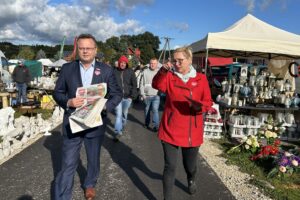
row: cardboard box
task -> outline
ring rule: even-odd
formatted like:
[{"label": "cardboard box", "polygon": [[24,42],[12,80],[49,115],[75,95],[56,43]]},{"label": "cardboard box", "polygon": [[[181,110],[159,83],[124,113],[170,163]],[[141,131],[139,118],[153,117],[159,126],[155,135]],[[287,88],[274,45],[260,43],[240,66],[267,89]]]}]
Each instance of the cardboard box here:
[{"label": "cardboard box", "polygon": [[56,104],[54,101],[47,102],[43,102],[42,100],[41,104],[41,108],[44,109],[54,109],[54,108]]},{"label": "cardboard box", "polygon": [[42,102],[47,103],[53,101],[54,101],[52,95],[43,95],[41,103]]}]

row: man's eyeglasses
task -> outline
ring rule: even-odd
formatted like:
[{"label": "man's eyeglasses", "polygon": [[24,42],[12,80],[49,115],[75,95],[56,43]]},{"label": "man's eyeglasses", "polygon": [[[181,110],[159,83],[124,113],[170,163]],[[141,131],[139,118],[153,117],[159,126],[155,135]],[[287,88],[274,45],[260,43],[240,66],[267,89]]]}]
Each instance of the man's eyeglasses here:
[{"label": "man's eyeglasses", "polygon": [[88,48],[79,47],[78,50],[83,52],[84,51],[88,51],[89,52],[95,49],[95,47],[86,47]]},{"label": "man's eyeglasses", "polygon": [[179,63],[180,64],[183,62],[184,58],[182,59],[174,59],[172,60],[173,64]]}]

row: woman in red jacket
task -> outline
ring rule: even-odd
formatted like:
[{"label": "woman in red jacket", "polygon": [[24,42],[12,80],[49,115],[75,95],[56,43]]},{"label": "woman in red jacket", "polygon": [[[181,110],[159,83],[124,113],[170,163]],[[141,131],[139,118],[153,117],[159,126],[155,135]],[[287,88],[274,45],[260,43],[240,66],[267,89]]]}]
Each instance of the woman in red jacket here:
[{"label": "woman in red jacket", "polygon": [[196,72],[192,65],[192,51],[187,47],[175,49],[173,57],[173,66],[171,69],[170,65],[165,64],[155,76],[152,82],[153,88],[157,89],[166,94],[166,100],[164,110],[159,129],[158,134],[159,139],[161,140],[164,152],[164,161],[165,163],[163,175],[163,183],[164,199],[172,199],[172,189],[174,184],[177,158],[178,156],[178,151],[181,149],[184,167],[187,174],[188,188],[190,194],[194,194],[196,191],[195,179],[197,170],[197,157],[199,148],[203,141],[203,114],[211,108],[212,104],[211,94],[208,82],[206,76]]}]

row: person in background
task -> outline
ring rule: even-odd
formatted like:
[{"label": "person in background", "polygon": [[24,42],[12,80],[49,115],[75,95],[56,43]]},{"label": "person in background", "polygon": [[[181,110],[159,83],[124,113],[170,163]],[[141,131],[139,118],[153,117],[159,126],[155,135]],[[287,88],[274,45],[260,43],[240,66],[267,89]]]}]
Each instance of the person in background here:
[{"label": "person in background", "polygon": [[206,76],[197,72],[192,66],[192,51],[187,47],[183,47],[175,50],[173,56],[173,69],[170,70],[171,65],[165,64],[154,77],[152,83],[153,88],[157,89],[166,94],[166,101],[163,114],[158,132],[158,136],[162,144],[164,155],[163,188],[164,199],[168,200],[172,198],[172,191],[174,183],[178,156],[179,152],[181,149],[183,166],[187,175],[188,189],[190,194],[194,194],[197,188],[195,180],[197,171],[197,165],[198,151],[200,146],[203,142],[203,113],[209,111],[213,103],[210,90]]},{"label": "person in background", "polygon": [[29,69],[25,66],[24,61],[19,61],[17,65],[14,69],[12,75],[13,80],[16,82],[16,87],[18,91],[17,96],[17,104],[19,105],[27,102],[27,85],[31,80],[31,75]]},{"label": "person in background", "polygon": [[[63,65],[60,73],[53,93],[53,97],[57,104],[65,110],[64,115],[62,129],[62,157],[61,168],[56,177],[54,183],[54,200],[71,200],[74,177],[80,158],[80,148],[84,142],[87,159],[87,163],[86,176],[82,186],[84,189],[86,200],[93,200],[96,194],[95,187],[100,171],[100,154],[101,146],[103,142],[107,123],[107,119],[104,110],[112,111],[118,105],[122,98],[122,93],[121,89],[118,85],[112,68],[103,63],[95,61],[95,58],[97,51],[96,39],[90,34],[80,34],[77,39],[77,47],[79,59],[75,61]],[[75,110],[83,105],[85,100],[84,98],[76,97],[76,91],[78,87],[87,86],[99,83],[107,83],[107,95],[104,97],[108,99],[101,114],[103,122],[103,125],[94,128],[90,128],[74,134],[71,131],[69,121],[69,117]]]},{"label": "person in background", "polygon": [[116,113],[114,129],[115,129],[115,139],[117,142],[122,135],[124,131],[127,122],[127,118],[129,107],[131,106],[132,100],[136,98],[137,96],[137,84],[136,77],[134,71],[130,68],[128,68],[128,60],[126,56],[123,55],[119,58],[118,63],[118,68],[115,68],[114,71],[118,84],[122,89],[123,93],[123,97],[121,101],[115,109],[115,115]]},{"label": "person in background", "polygon": [[[153,129],[152,129],[155,133],[158,129],[159,125],[159,113],[160,97],[158,94],[158,90],[153,88],[152,86],[152,82],[153,78],[157,73],[159,69],[158,66],[158,61],[156,58],[152,58],[149,64],[149,68],[144,69],[141,76],[140,87],[140,92],[142,99],[144,103],[144,114],[145,118],[144,127],[150,129],[151,129],[150,124],[151,120],[153,124]],[[152,112],[152,121],[151,118],[151,110]]]},{"label": "person in background", "polygon": [[[134,70],[136,76],[137,82],[137,91],[139,95],[140,93],[140,86],[142,75],[144,69],[144,65],[140,63]],[[140,99],[137,99],[138,102]]]},{"label": "person in background", "polygon": [[119,65],[118,61],[115,61],[114,63],[114,67],[117,68],[119,67]]},{"label": "person in background", "polygon": [[137,80],[137,88],[139,89],[141,75],[143,70],[143,66],[144,65],[140,64],[138,65],[134,68],[134,72]]},{"label": "person in background", "polygon": [[110,61],[108,60],[106,60],[105,63],[107,66],[111,67]]}]

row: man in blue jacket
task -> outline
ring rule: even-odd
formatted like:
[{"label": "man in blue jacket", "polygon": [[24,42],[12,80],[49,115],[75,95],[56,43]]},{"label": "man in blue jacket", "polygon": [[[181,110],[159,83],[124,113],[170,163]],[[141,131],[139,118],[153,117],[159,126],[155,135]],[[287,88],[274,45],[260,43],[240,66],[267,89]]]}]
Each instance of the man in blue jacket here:
[{"label": "man in blue jacket", "polygon": [[107,101],[105,107],[106,111],[113,111],[122,99],[122,90],[118,85],[112,68],[103,63],[95,61],[97,51],[96,40],[91,34],[81,34],[77,39],[77,45],[79,60],[69,63],[63,65],[54,90],[53,96],[58,105],[65,110],[63,121],[62,134],[63,132],[62,161],[61,171],[57,175],[55,179],[55,195],[54,199],[59,200],[71,200],[74,175],[78,165],[80,157],[80,150],[83,142],[84,143],[87,157],[87,174],[83,186],[85,190],[85,198],[91,200],[95,198],[95,187],[100,169],[100,150],[104,137],[106,126],[106,117],[103,112],[101,113],[103,120],[103,125],[85,130],[78,133],[72,134],[70,127],[69,120],[70,114],[75,111],[75,109],[83,105],[85,99],[76,97],[76,91],[78,87],[87,86],[99,83],[107,83]]}]

